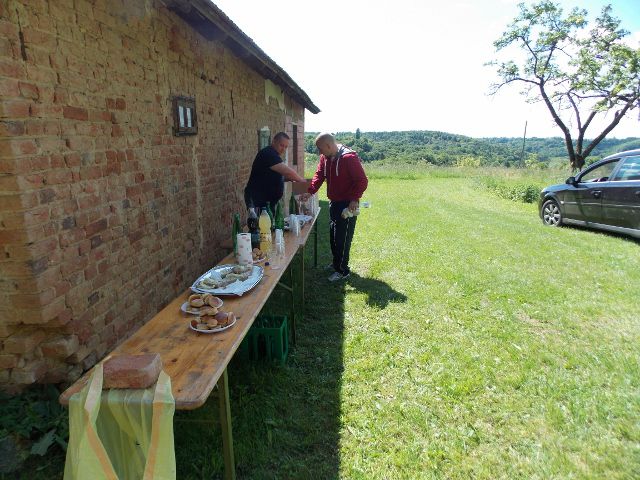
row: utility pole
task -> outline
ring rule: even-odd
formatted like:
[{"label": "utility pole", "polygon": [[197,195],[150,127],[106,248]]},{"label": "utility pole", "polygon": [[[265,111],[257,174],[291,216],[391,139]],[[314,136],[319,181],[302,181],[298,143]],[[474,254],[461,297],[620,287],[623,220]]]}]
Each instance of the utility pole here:
[{"label": "utility pole", "polygon": [[524,133],[523,137],[523,141],[521,157],[521,162],[524,166],[524,157],[526,141],[527,122],[526,120],[525,122]]}]

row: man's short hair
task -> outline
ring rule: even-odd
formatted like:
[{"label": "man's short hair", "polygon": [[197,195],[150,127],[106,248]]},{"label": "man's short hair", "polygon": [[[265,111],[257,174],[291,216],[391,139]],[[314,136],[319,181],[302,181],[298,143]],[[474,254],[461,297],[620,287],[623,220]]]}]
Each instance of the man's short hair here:
[{"label": "man's short hair", "polygon": [[274,136],[273,141],[274,143],[286,139],[286,140],[290,140],[290,137],[284,132],[279,132]]},{"label": "man's short hair", "polygon": [[320,133],[315,139],[315,144],[328,142],[329,143],[335,143],[335,137],[330,133],[325,133]]}]

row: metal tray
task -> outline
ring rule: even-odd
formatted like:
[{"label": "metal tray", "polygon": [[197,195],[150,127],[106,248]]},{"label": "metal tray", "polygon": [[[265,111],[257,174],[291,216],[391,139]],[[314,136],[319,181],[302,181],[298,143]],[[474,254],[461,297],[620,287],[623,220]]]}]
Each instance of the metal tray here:
[{"label": "metal tray", "polygon": [[200,276],[191,286],[191,291],[198,293],[210,293],[214,295],[231,295],[240,296],[255,287],[263,277],[264,270],[262,266],[253,265],[252,270],[248,279],[243,281],[236,281],[224,287],[214,288],[207,288],[200,285],[201,281],[206,278],[210,277],[212,273],[216,272],[220,275],[231,271],[237,264],[226,264],[217,266],[209,270]]}]

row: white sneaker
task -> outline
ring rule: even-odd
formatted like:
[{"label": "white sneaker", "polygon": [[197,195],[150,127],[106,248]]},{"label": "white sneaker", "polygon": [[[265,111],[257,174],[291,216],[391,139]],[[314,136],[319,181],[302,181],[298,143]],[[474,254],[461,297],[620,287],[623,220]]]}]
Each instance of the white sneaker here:
[{"label": "white sneaker", "polygon": [[330,282],[334,282],[348,278],[350,274],[348,273],[344,275],[339,272],[334,272],[331,276],[327,277]]}]

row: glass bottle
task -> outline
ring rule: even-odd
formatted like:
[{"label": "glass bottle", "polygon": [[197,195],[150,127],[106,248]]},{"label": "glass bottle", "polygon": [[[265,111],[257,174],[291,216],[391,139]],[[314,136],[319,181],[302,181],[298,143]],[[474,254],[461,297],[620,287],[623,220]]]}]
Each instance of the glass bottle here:
[{"label": "glass bottle", "polygon": [[259,226],[258,217],[255,211],[254,207],[250,207],[247,219],[247,225],[251,238],[252,249],[260,247],[260,231]]},{"label": "glass bottle", "polygon": [[295,199],[295,195],[292,193],[290,197],[289,204],[289,214],[298,214],[297,203]]},{"label": "glass bottle", "polygon": [[267,201],[266,208],[266,210],[271,222],[270,229],[273,232],[275,229],[274,215],[270,207],[270,205]]},{"label": "glass bottle", "polygon": [[284,223],[283,208],[280,201],[278,201],[275,208],[274,229],[278,230],[276,229],[284,230]]},{"label": "glass bottle", "polygon": [[240,217],[239,213],[234,213],[233,217],[232,230],[232,237],[234,253],[237,257],[238,250],[237,237],[238,233],[242,233]]}]

